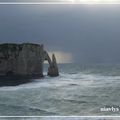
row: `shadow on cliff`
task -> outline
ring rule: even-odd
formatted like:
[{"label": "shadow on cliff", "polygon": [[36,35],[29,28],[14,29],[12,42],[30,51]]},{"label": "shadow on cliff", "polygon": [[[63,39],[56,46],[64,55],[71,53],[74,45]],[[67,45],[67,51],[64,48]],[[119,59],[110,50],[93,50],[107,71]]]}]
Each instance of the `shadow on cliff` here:
[{"label": "shadow on cliff", "polygon": [[28,83],[30,82],[34,82],[33,81],[32,77],[31,79],[27,77],[22,77],[18,76],[12,77],[4,77],[0,76],[0,87],[9,86],[15,86]]}]

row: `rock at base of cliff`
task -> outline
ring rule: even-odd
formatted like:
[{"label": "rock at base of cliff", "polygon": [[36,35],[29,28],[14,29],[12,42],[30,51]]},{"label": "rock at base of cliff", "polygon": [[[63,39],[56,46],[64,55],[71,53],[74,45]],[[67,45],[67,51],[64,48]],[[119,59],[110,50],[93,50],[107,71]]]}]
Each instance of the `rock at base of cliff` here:
[{"label": "rock at base of cliff", "polygon": [[48,69],[48,75],[52,77],[60,76],[59,75],[58,68],[50,66]]}]

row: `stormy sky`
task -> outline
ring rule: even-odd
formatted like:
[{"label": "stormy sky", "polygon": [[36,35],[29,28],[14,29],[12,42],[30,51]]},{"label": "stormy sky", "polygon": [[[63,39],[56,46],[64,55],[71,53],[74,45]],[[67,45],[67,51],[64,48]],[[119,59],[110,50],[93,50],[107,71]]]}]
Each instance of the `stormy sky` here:
[{"label": "stormy sky", "polygon": [[[62,60],[62,62],[77,62],[86,64],[97,63],[120,63],[120,9],[120,5],[112,5],[102,4],[90,5],[86,4],[82,5],[78,4],[68,5],[58,5],[60,4],[54,5],[46,5],[0,5],[0,43],[6,43],[4,42],[14,43],[31,42],[35,43],[44,44],[45,48],[50,52],[56,52],[58,59]],[[7,1],[9,0],[5,0],[3,2]],[[14,1],[16,0],[11,0]]]}]

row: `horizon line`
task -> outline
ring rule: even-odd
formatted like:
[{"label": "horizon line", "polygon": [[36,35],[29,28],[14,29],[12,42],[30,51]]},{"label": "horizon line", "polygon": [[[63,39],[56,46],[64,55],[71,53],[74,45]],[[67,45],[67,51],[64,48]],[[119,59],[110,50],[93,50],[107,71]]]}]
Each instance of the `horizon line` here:
[{"label": "horizon line", "polygon": [[97,3],[91,2],[0,2],[0,5],[119,5],[120,3],[120,2],[95,2]]}]

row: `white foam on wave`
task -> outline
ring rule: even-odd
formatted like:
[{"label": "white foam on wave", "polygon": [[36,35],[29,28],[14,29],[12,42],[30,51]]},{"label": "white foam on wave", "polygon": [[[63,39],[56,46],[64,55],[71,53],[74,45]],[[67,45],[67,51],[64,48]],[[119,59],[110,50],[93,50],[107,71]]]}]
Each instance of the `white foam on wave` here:
[{"label": "white foam on wave", "polygon": [[1,86],[0,91],[10,91],[21,90],[26,89],[43,88],[54,88],[59,87],[73,85],[71,84],[75,85],[78,85],[84,87],[88,87],[94,84],[94,85],[96,84],[97,85],[101,84],[102,85],[106,83],[111,83],[111,85],[113,81],[115,82],[119,82],[120,84],[120,76],[105,76],[94,74],[85,74],[81,72],[74,74],[69,74],[61,73],[59,77],[55,77],[53,78],[46,76],[45,78],[41,79],[35,79],[34,82],[24,84],[16,86],[2,87]]}]

